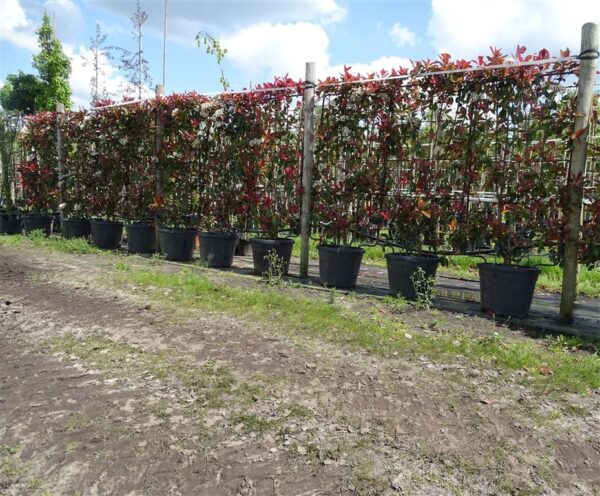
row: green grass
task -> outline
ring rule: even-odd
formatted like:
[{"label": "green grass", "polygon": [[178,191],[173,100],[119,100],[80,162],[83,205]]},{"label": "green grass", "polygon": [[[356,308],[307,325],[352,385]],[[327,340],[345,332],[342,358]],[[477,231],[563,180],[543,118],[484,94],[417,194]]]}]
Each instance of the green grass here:
[{"label": "green grass", "polygon": [[46,236],[40,231],[35,231],[28,235],[20,235],[0,236],[0,246],[26,247],[43,248],[48,249],[49,251],[62,253],[77,254],[103,253],[103,251],[91,245],[85,240],[80,238],[68,239],[63,239],[62,237]]},{"label": "green grass", "polygon": [[419,334],[409,335],[401,322],[387,318],[375,319],[353,313],[341,306],[302,296],[297,293],[264,289],[243,289],[217,284],[205,277],[186,270],[170,274],[149,270],[132,269],[115,273],[117,280],[154,289],[157,299],[164,300],[164,289],[170,288],[168,297],[178,308],[201,309],[244,317],[301,337],[305,336],[317,338],[348,347],[364,349],[379,355],[390,355],[395,352],[406,357],[425,355],[435,360],[450,360],[459,355],[498,366],[507,370],[525,370],[529,372],[527,379],[530,383],[563,391],[582,392],[600,387],[600,359],[596,343],[586,340],[578,340],[575,349],[591,348],[593,352],[572,351],[573,346],[552,339],[544,343],[526,339],[507,342],[496,336],[478,338],[459,333],[442,333],[430,336]]}]

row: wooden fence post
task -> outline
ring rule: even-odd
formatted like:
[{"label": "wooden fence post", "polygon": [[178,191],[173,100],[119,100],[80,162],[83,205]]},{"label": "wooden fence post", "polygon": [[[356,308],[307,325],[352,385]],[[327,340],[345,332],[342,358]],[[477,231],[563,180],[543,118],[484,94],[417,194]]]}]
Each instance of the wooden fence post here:
[{"label": "wooden fence post", "polygon": [[[64,188],[65,164],[64,134],[62,125],[64,118],[65,108],[63,103],[56,103],[56,145],[57,151],[58,173],[58,183],[59,205],[63,204]],[[62,226],[63,214],[63,210],[60,208],[60,216],[61,224]]]},{"label": "wooden fence post", "polygon": [[[164,123],[161,106],[157,103],[156,110],[156,130],[154,156],[155,174],[155,190],[156,196],[162,196],[163,192],[163,175],[158,166],[160,153],[163,144],[164,132]],[[158,230],[160,228],[158,215],[155,213],[155,229],[156,249],[160,254],[160,240]],[[164,86],[160,84],[156,84],[156,96],[157,98],[164,95]]]},{"label": "wooden fence post", "polygon": [[302,184],[303,188],[301,212],[301,246],[300,269],[300,278],[308,278],[309,258],[309,250],[311,223],[311,213],[312,209],[311,200],[314,159],[314,106],[316,70],[314,62],[307,62],[304,87],[303,100],[304,125],[303,148],[303,165]]},{"label": "wooden fence post", "polygon": [[583,189],[583,179],[585,172],[589,126],[592,109],[593,93],[596,75],[596,59],[598,55],[599,43],[599,25],[592,23],[585,23],[582,28],[580,68],[577,95],[577,106],[573,137],[573,144],[567,188],[568,192],[569,204],[565,212],[566,222],[566,236],[564,252],[564,264],[559,318],[562,323],[572,323],[576,297],[578,268],[578,241],[580,233],[581,224]]}]

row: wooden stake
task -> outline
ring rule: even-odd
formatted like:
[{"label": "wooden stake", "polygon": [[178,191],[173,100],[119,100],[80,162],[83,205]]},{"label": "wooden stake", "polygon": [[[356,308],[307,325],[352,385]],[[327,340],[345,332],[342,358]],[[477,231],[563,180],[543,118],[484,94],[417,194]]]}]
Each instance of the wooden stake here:
[{"label": "wooden stake", "polygon": [[564,253],[564,264],[559,319],[562,323],[572,323],[576,296],[578,268],[578,246],[581,224],[583,189],[583,183],[587,154],[587,146],[595,80],[596,62],[599,46],[599,25],[592,23],[585,23],[582,28],[581,55],[577,100],[577,107],[573,137],[573,146],[568,183],[569,204],[564,214],[566,219],[566,237]]},{"label": "wooden stake", "polygon": [[[164,123],[161,106],[157,103],[155,145],[154,156],[155,178],[155,192],[157,196],[162,196],[163,192],[163,172],[159,167],[159,158],[163,143],[164,135]],[[159,253],[160,251],[160,240],[158,230],[161,227],[158,215],[155,214],[155,230],[156,248]],[[163,96],[164,94],[164,85],[156,84],[156,97]]]},{"label": "wooden stake", "polygon": [[314,110],[315,82],[316,76],[315,63],[307,61],[306,66],[305,84],[303,98],[304,124],[303,149],[303,165],[302,184],[303,188],[301,214],[301,246],[300,269],[300,278],[308,278],[310,233],[311,227],[311,216],[312,206],[311,201],[313,169],[314,165]]},{"label": "wooden stake", "polygon": [[[64,118],[65,106],[61,103],[56,103],[56,144],[58,168],[58,184],[59,204],[63,203],[64,189],[65,163],[64,135],[62,126]],[[62,225],[63,214],[62,209],[60,209],[60,215],[61,223]]]}]

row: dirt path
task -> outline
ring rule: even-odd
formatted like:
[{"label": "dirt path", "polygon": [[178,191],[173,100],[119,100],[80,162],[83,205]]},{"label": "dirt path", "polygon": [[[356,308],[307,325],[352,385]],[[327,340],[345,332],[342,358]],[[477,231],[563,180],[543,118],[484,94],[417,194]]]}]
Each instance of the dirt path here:
[{"label": "dirt path", "polygon": [[138,288],[114,288],[109,276],[118,257],[60,255],[1,247],[0,256],[0,494],[178,494],[237,495],[432,494],[594,494],[600,492],[600,396],[546,395],[523,385],[518,372],[511,374],[461,359],[441,364],[421,355],[410,360],[377,357],[312,340],[300,339],[278,329],[229,316],[197,311],[182,313]]}]

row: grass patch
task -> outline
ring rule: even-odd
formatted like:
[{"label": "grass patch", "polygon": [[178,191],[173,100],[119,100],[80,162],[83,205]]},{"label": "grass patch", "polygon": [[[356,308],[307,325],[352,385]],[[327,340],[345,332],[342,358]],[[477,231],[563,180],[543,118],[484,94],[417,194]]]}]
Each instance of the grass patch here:
[{"label": "grass patch", "polygon": [[[478,361],[484,361],[508,370],[527,370],[530,383],[565,391],[581,393],[600,387],[600,357],[597,353],[575,352],[565,343],[550,339],[547,343],[530,340],[518,340],[507,342],[496,336],[476,338],[459,333],[442,333],[430,336],[418,334],[408,336],[402,323],[396,319],[384,318],[374,319],[352,313],[340,305],[299,296],[295,293],[264,289],[243,289],[216,284],[203,275],[195,274],[186,269],[170,274],[149,270],[133,270],[114,274],[118,281],[141,285],[155,292],[157,299],[165,301],[165,289],[169,289],[168,299],[182,309],[201,309],[245,317],[269,325],[277,324],[277,328],[296,335],[315,337],[340,345],[364,349],[380,355],[398,354],[407,357],[425,355],[435,360],[450,360],[459,355]],[[594,341],[578,340],[579,349],[595,349]]]},{"label": "grass patch", "polygon": [[69,239],[65,239],[61,237],[46,236],[40,231],[35,231],[28,235],[20,235],[0,236],[0,246],[43,248],[53,252],[73,254],[96,254],[103,253],[103,251],[89,244],[88,241],[80,238]]}]

